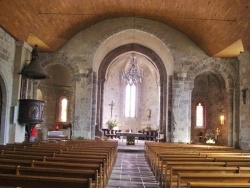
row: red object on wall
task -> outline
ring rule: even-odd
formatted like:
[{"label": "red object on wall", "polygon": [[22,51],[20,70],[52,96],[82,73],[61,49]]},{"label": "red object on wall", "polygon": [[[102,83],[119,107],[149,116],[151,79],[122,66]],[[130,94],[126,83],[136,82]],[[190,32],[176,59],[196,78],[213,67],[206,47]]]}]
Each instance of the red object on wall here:
[{"label": "red object on wall", "polygon": [[59,130],[59,125],[55,125],[55,130],[59,131],[57,130]]}]

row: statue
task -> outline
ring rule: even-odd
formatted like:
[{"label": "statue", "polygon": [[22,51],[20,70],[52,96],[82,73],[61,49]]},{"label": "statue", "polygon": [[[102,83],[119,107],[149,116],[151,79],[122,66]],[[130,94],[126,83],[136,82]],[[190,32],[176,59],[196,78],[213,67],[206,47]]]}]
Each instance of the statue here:
[{"label": "statue", "polygon": [[217,141],[220,134],[220,130],[217,128],[215,132],[215,138]]}]

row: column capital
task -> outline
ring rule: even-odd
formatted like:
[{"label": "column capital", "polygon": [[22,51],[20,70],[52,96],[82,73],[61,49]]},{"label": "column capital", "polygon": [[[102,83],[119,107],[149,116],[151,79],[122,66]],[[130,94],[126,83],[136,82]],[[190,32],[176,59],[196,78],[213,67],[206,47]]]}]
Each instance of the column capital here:
[{"label": "column capital", "polygon": [[15,45],[16,43],[16,47],[17,46],[23,47],[29,51],[32,52],[33,49],[30,45],[23,41],[16,41]]}]

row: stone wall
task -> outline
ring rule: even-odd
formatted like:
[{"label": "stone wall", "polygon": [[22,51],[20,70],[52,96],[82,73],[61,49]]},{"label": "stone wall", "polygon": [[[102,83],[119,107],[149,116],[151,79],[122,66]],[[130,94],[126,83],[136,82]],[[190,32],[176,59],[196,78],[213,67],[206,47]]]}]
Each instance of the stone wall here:
[{"label": "stone wall", "polygon": [[[118,65],[112,65],[111,70],[107,74],[107,78],[105,84],[104,92],[103,117],[103,128],[108,128],[106,122],[111,119],[111,105],[112,100],[114,104],[112,112],[112,119],[117,121],[121,125],[117,128],[123,131],[130,130],[134,132],[144,129],[148,126],[155,130],[159,125],[159,87],[157,82],[157,78],[155,72],[152,73],[147,66],[139,67],[145,74],[142,79],[142,82],[138,82],[136,85],[137,92],[136,103],[136,118],[128,118],[124,117],[125,101],[125,90],[127,82],[121,79],[122,71],[123,70],[121,67],[122,62],[117,62]],[[146,62],[146,59],[140,59],[140,61]],[[150,109],[150,118],[148,115]],[[129,55],[129,59],[131,58]],[[129,69],[129,63],[128,66]]]},{"label": "stone wall", "polygon": [[[225,85],[229,100],[233,98],[233,88],[237,88],[238,76],[238,70],[234,63],[237,64],[237,61],[228,59],[213,58],[209,57],[189,39],[181,33],[170,27],[161,23],[139,18],[117,18],[104,21],[96,24],[87,29],[80,32],[74,37],[57,53],[52,55],[48,54],[53,62],[55,58],[59,63],[68,64],[75,80],[75,98],[74,125],[76,134],[86,135],[86,138],[93,138],[93,128],[95,124],[93,117],[96,113],[96,103],[93,101],[98,101],[94,93],[96,85],[87,81],[83,75],[89,70],[93,70],[96,74],[96,79],[102,71],[98,68],[106,55],[120,46],[132,43],[135,43],[149,48],[159,56],[164,64],[166,72],[161,73],[173,78],[169,85],[168,89],[172,88],[171,92],[173,96],[168,96],[167,99],[172,99],[172,104],[168,101],[163,101],[167,107],[163,113],[167,113],[167,118],[172,120],[172,125],[167,128],[165,134],[171,130],[171,136],[170,140],[174,142],[191,142],[191,94],[196,76],[210,70],[215,71],[225,79]],[[236,103],[228,106],[228,127],[230,144],[235,137],[234,131],[238,117]],[[172,106],[169,110],[168,103]],[[232,101],[228,101],[228,104],[232,104]],[[172,117],[168,118],[169,113]],[[168,121],[164,120],[166,122],[165,127]]]},{"label": "stone wall", "polygon": [[249,51],[247,51],[239,55],[240,64],[240,68],[239,72],[240,76],[240,96],[241,94],[240,101],[240,139],[240,147],[246,150],[250,150],[250,116],[250,90],[250,65],[249,67],[250,59],[250,55]]},{"label": "stone wall", "polygon": [[[74,89],[71,87],[61,87],[51,86],[40,84],[38,88],[42,91],[43,100],[45,100],[44,119],[45,122],[41,124],[42,138],[44,141],[47,137],[47,132],[51,130],[55,130],[55,126],[58,125],[59,129],[63,129],[65,125],[69,123],[73,123],[74,101]],[[66,123],[63,123],[58,121],[59,109],[59,101],[61,97],[66,97],[68,100],[68,118]]]},{"label": "stone wall", "polygon": [[[205,138],[207,130],[211,131],[214,135],[212,139],[218,144],[226,145],[228,143],[227,138],[228,140],[227,134],[228,135],[227,129],[228,125],[226,120],[223,126],[220,122],[220,115],[224,115],[225,119],[228,120],[227,114],[228,110],[226,103],[227,99],[227,94],[225,89],[225,85],[224,80],[219,76],[214,73],[208,72],[201,75],[197,76],[195,81],[194,88],[192,94],[192,108],[191,123],[192,127],[191,134],[192,132],[191,139],[194,144],[198,142],[205,143],[208,138]],[[200,103],[203,105],[205,113],[204,114],[204,127],[196,127],[196,106]],[[219,135],[215,136],[217,127],[219,131]],[[199,140],[199,136],[202,134],[203,136],[202,140]]]},{"label": "stone wall", "polygon": [[0,131],[0,144],[2,144],[6,143],[15,139],[14,131],[10,130],[10,119],[8,118],[14,118],[12,117],[14,116],[10,117],[10,114],[11,106],[18,104],[13,104],[11,100],[12,99],[13,83],[14,64],[15,52],[15,40],[8,34],[2,29],[0,27],[0,82],[2,101],[0,101],[2,103],[1,110],[1,116],[0,121],[1,119],[0,126],[1,124]]}]

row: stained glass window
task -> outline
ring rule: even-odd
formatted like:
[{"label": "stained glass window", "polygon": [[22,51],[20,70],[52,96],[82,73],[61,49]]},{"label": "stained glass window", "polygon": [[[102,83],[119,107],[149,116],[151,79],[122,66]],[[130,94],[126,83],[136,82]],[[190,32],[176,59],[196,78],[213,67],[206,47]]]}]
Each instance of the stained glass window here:
[{"label": "stained glass window", "polygon": [[128,84],[126,85],[125,100],[125,117],[135,117],[136,103],[136,85],[134,84]]},{"label": "stained glass window", "polygon": [[62,122],[67,122],[67,116],[68,104],[68,100],[66,98],[62,98],[60,101],[60,109],[59,113],[60,111],[59,121]]},{"label": "stained glass window", "polygon": [[204,125],[204,109],[202,105],[201,104],[200,102],[196,107],[196,127],[203,127]]}]

